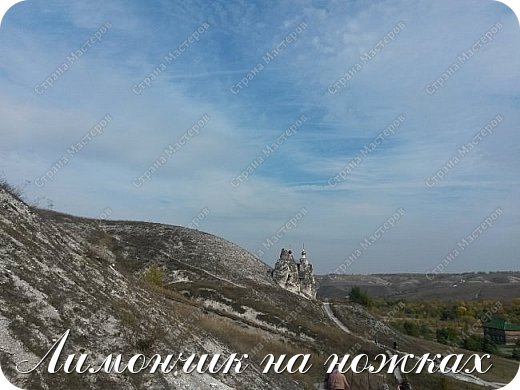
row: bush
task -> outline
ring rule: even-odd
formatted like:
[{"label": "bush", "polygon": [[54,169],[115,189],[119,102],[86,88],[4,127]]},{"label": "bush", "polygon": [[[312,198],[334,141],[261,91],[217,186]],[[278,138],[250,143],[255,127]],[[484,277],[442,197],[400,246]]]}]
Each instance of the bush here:
[{"label": "bush", "polygon": [[441,313],[440,320],[443,321],[451,321],[456,319],[457,317],[457,313],[455,308],[453,307],[444,307]]},{"label": "bush", "polygon": [[432,332],[432,330],[428,325],[423,323],[423,324],[420,325],[419,331],[420,335],[421,335],[425,338],[429,338]]},{"label": "bush", "polygon": [[481,351],[483,346],[483,341],[484,343],[483,337],[479,336],[471,336],[463,340],[462,347],[469,350],[476,351]]},{"label": "bush", "polygon": [[410,321],[405,321],[402,326],[405,333],[408,335],[416,337],[419,336],[420,332],[419,326],[414,322]]},{"label": "bush", "polygon": [[353,302],[358,303],[364,306],[368,307],[372,306],[373,301],[365,291],[361,290],[361,288],[357,286],[353,286],[350,292],[350,300]]},{"label": "bush", "polygon": [[484,339],[483,337],[482,347],[482,351],[485,352],[493,354],[497,354],[498,352],[498,348],[496,344],[490,339],[486,337]]},{"label": "bush", "polygon": [[22,195],[22,193],[21,189],[15,187],[8,183],[6,179],[2,176],[0,174],[0,188],[6,191],[12,195],[20,199],[21,199]]},{"label": "bush", "polygon": [[164,283],[164,274],[162,270],[159,266],[155,264],[148,268],[143,275],[143,279],[148,283],[154,286],[162,287]]},{"label": "bush", "polygon": [[436,338],[437,342],[444,344],[450,344],[454,341],[455,341],[457,337],[457,333],[454,329],[450,328],[441,328],[436,330]]}]

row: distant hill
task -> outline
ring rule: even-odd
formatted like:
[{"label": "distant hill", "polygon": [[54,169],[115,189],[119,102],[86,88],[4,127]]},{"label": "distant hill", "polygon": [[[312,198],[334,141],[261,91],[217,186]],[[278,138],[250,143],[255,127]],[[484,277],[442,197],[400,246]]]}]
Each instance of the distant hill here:
[{"label": "distant hill", "polygon": [[332,275],[318,276],[317,280],[319,284],[318,295],[323,298],[339,298],[347,296],[353,286],[360,286],[371,295],[376,297],[408,299],[469,300],[496,300],[509,301],[520,296],[520,272],[480,272],[478,273],[444,274],[437,274],[431,280],[424,274],[382,274],[360,275]]}]

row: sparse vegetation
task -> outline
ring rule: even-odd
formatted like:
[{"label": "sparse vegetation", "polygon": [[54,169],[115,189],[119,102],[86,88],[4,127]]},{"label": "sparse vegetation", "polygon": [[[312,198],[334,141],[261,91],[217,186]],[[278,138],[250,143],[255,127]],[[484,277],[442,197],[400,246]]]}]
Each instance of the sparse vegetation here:
[{"label": "sparse vegetation", "polygon": [[436,329],[436,341],[443,344],[451,344],[455,343],[459,335],[456,330],[450,327],[442,327],[444,328],[440,328]]},{"label": "sparse vegetation", "polygon": [[512,355],[513,359],[518,360],[520,360],[520,341],[517,341],[515,347],[514,347]]},{"label": "sparse vegetation", "polygon": [[161,287],[163,286],[164,282],[164,273],[160,267],[156,264],[155,264],[151,266],[144,272],[143,277],[143,279],[148,283],[154,286]]},{"label": "sparse vegetation", "polygon": [[361,304],[362,305],[368,307],[372,306],[372,300],[367,293],[357,286],[353,286],[351,290],[349,295],[350,301]]},{"label": "sparse vegetation", "polygon": [[23,198],[22,197],[22,193],[21,189],[11,185],[4,176],[0,174],[0,188],[8,192],[12,195],[19,199]]},{"label": "sparse vegetation", "polygon": [[420,329],[418,325],[415,322],[411,321],[405,321],[402,326],[404,333],[408,335],[416,337],[420,335]]},{"label": "sparse vegetation", "polygon": [[[436,300],[429,301],[423,300],[419,301],[407,300],[405,308],[398,315],[387,318],[393,327],[405,334],[430,340],[446,345],[464,348],[472,351],[498,354],[508,358],[513,358],[513,348],[498,348],[492,341],[483,338],[482,322],[487,320],[491,316],[499,316],[515,323],[520,322],[520,303],[516,300],[509,302],[493,301],[489,300],[459,301],[448,302]],[[384,317],[398,301],[389,299],[373,298],[372,303],[368,308],[375,315]]]},{"label": "sparse vegetation", "polygon": [[[323,363],[330,354],[365,353],[372,358],[381,351],[376,345],[339,329],[325,314],[320,301],[308,301],[270,284],[264,266],[254,262],[238,248],[211,236],[181,228],[134,222],[108,221],[102,222],[39,210],[25,219],[29,213],[5,213],[17,223],[3,224],[0,234],[1,243],[17,242],[16,250],[8,244],[10,268],[19,277],[18,287],[11,283],[4,294],[7,302],[20,302],[0,314],[8,318],[13,317],[11,332],[19,342],[39,356],[46,352],[47,345],[43,345],[33,329],[44,330],[49,341],[58,334],[55,329],[69,328],[74,330],[70,342],[71,348],[86,348],[102,353],[116,348],[123,353],[170,353],[188,348],[199,354],[224,349],[228,352],[249,353],[255,365],[268,353],[283,354],[312,353],[313,369],[305,375],[261,375],[267,388],[310,389],[324,377]],[[379,339],[387,345],[396,339],[403,348],[412,352],[443,351],[446,347],[428,340],[435,338],[436,325],[458,331],[457,325],[470,324],[469,318],[487,307],[459,302],[453,308],[434,303],[430,309],[427,302],[407,302],[403,308],[400,301],[376,299],[360,288],[352,294],[364,307],[351,302],[347,303],[373,314],[374,319],[394,324],[394,328]],[[136,375],[123,378],[96,377],[96,383],[108,388],[124,388],[116,381],[123,380],[126,387],[143,388],[145,383],[155,388],[161,388],[159,375],[147,378]],[[382,381],[394,386],[393,375],[376,376],[364,373],[347,377],[354,388],[375,389]],[[45,379],[50,388],[86,388],[81,376],[68,376],[64,380],[57,376]],[[492,380],[504,380],[512,374],[509,362],[494,356],[495,367],[485,376]],[[415,388],[440,388],[442,376],[418,375],[411,378]],[[373,329],[346,310],[342,316],[354,322],[348,324],[356,335],[366,336]],[[215,376],[212,380],[221,380],[233,388],[239,388],[239,381],[248,381],[247,372],[240,378]],[[37,305],[32,305],[35,295],[30,295],[27,285],[45,293],[45,298]],[[41,311],[54,316],[59,313],[60,318],[50,326]],[[445,385],[455,388],[458,383],[448,378]],[[259,276],[250,278],[248,273],[252,268]],[[520,302],[514,302],[514,310],[520,309]],[[79,327],[88,331],[82,333],[76,332]],[[393,311],[393,318],[384,318]],[[468,385],[469,390],[479,386]],[[406,336],[394,329],[413,336]],[[452,341],[446,336],[447,345]]]}]

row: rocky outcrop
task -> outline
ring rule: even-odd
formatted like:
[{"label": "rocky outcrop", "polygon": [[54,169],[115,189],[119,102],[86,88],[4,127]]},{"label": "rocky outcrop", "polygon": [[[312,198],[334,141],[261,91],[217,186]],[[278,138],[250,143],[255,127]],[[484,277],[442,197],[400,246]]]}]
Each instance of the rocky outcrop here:
[{"label": "rocky outcrop", "polygon": [[305,250],[302,250],[301,258],[296,262],[291,251],[283,248],[279,258],[275,265],[272,275],[275,282],[285,289],[294,293],[300,294],[308,298],[315,299],[316,295],[316,285],[312,265],[307,260]]}]

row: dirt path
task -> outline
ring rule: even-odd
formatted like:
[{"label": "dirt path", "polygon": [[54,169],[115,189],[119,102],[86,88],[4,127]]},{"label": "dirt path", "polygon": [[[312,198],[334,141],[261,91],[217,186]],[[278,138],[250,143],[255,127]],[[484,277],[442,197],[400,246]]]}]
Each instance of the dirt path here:
[{"label": "dirt path", "polygon": [[[352,332],[334,315],[332,311],[330,303],[324,301],[323,306],[325,311],[329,318],[341,329],[345,332],[349,334],[352,334]],[[355,336],[358,337],[360,336]]]},{"label": "dirt path", "polygon": [[[246,289],[247,287],[243,285],[238,284],[232,281],[217,275],[206,270],[202,268],[195,266],[184,261],[178,260],[176,260],[177,262],[182,264],[188,268],[189,269],[193,269],[201,272],[204,273],[209,276],[222,281],[226,283],[230,284],[236,287]],[[168,252],[163,251],[161,252],[169,258],[171,258]]]}]

